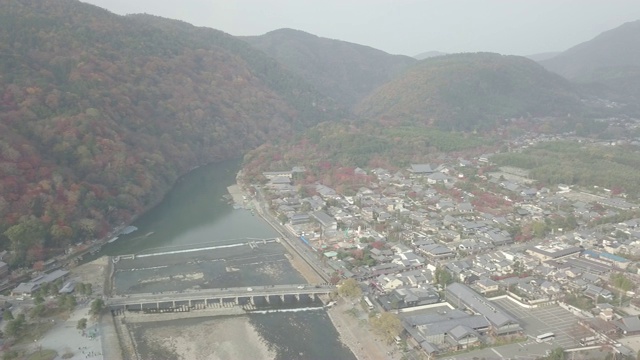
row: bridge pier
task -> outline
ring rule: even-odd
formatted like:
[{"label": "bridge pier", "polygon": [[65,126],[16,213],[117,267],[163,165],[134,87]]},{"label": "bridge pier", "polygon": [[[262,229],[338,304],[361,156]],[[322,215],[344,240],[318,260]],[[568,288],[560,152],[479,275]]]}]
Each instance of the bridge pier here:
[{"label": "bridge pier", "polygon": [[130,311],[142,311],[142,304],[129,304],[125,305],[125,310]]},{"label": "bridge pier", "polygon": [[332,288],[326,286],[314,288],[309,287],[301,289],[294,284],[287,287],[272,288],[265,287],[263,292],[256,289],[247,291],[241,288],[226,289],[222,291],[218,290],[205,290],[188,294],[175,295],[173,299],[164,294],[141,294],[135,296],[138,300],[127,297],[120,299],[109,299],[107,305],[115,312],[135,311],[150,312],[187,312],[193,309],[202,309],[212,307],[221,307],[228,308],[238,306],[245,308],[252,308],[263,306],[278,306],[299,303],[303,304],[316,301],[319,299],[325,301]]},{"label": "bridge pier", "polygon": [[221,303],[221,299],[219,298],[207,298],[209,299],[205,299],[205,306],[219,307]]}]

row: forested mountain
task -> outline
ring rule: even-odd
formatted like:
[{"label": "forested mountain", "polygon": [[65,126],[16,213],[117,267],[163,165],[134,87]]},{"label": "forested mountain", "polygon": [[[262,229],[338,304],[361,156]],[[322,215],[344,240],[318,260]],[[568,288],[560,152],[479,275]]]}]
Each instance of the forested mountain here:
[{"label": "forested mountain", "polygon": [[429,58],[439,56],[446,55],[448,54],[443,52],[437,51],[428,51],[416,55],[414,56],[413,57],[418,60],[423,60]]},{"label": "forested mountain", "polygon": [[549,72],[533,61],[523,57],[502,55],[490,53],[469,53],[435,57],[421,61],[409,69],[402,75],[379,88],[357,106],[356,111],[362,117],[434,125],[442,129],[462,130],[466,131],[495,127],[495,120],[513,117],[546,116],[564,116],[581,110],[582,104],[569,82],[557,75]]},{"label": "forested mountain", "polygon": [[288,68],[314,85],[326,95],[339,100],[346,106],[352,106],[376,88],[399,74],[417,61],[411,57],[399,55],[391,55],[385,52],[365,46],[342,41],[319,37],[302,31],[290,29],[279,29],[260,36],[241,37],[247,42],[277,60]]},{"label": "forested mountain", "polygon": [[533,54],[525,56],[527,58],[531,59],[531,60],[539,62],[553,58],[560,54],[562,52],[543,52],[545,53],[541,53]]},{"label": "forested mountain", "polygon": [[604,32],[593,39],[575,46],[550,59],[539,62],[547,69],[574,81],[600,83],[606,85],[620,94],[630,95],[640,99],[640,20],[626,23],[614,29]]},{"label": "forested mountain", "polygon": [[30,263],[50,255],[45,249],[59,251],[71,242],[101,236],[114,224],[121,224],[155,203],[178,177],[193,167],[214,161],[239,156],[267,140],[339,115],[334,102],[318,93],[306,82],[243,41],[215,30],[195,27],[181,22],[148,16],[118,16],[97,7],[72,0],[4,0],[0,4],[0,177],[0,246],[16,251],[15,264]]}]

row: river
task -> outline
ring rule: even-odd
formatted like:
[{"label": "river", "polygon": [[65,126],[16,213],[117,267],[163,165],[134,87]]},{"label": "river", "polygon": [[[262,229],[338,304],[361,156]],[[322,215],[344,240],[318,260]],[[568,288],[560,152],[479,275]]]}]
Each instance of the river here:
[{"label": "river", "polygon": [[[173,248],[195,247],[234,243],[234,239],[253,238],[272,238],[279,235],[265,221],[246,210],[235,210],[221,198],[227,193],[227,187],[233,184],[240,164],[239,159],[200,167],[181,178],[161,203],[138,218],[133,224],[138,230],[104,246],[101,253],[105,255],[114,255],[150,253]],[[304,282],[303,277],[292,268],[285,258],[282,246],[274,249],[275,243],[262,246],[258,259],[245,262],[240,261],[241,254],[220,251],[225,262],[235,261],[234,266],[240,270],[230,275],[219,269],[215,258],[210,258],[189,264],[177,264],[171,273],[164,269],[159,270],[152,264],[145,265],[149,270],[120,272],[116,274],[116,293],[182,290],[179,286],[190,286],[194,284],[163,282],[167,277],[174,278],[176,273],[185,274],[203,274],[203,280],[197,287],[222,287],[271,285]],[[355,359],[351,351],[339,341],[339,336],[325,311],[254,313],[247,315],[251,324],[271,349],[275,349],[276,359]],[[141,284],[139,280],[146,276],[146,280]],[[238,343],[242,343],[244,339],[237,339]]]}]

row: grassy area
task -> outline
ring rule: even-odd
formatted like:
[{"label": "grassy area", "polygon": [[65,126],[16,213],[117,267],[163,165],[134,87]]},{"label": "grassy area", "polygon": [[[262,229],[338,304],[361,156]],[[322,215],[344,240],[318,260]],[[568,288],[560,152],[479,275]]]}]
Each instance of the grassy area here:
[{"label": "grassy area", "polygon": [[55,324],[49,319],[44,319],[40,322],[30,323],[26,325],[24,335],[17,339],[17,344],[28,343],[32,343],[37,340],[42,338],[44,334],[50,330]]},{"label": "grassy area", "polygon": [[52,360],[56,358],[58,354],[55,350],[48,349],[44,349],[35,352],[30,355],[25,359],[30,360]]},{"label": "grassy area", "polygon": [[571,294],[566,296],[565,301],[568,304],[585,311],[590,311],[594,306],[594,301],[590,298],[583,295],[575,295]]}]

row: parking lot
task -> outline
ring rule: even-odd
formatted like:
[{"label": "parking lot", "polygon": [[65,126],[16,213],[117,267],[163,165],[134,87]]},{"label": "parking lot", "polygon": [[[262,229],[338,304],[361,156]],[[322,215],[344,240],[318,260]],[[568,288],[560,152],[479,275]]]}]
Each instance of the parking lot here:
[{"label": "parking lot", "polygon": [[494,301],[520,320],[526,334],[534,341],[536,336],[544,333],[551,332],[555,333],[555,339],[551,342],[557,347],[570,348],[578,346],[579,339],[589,334],[585,332],[583,336],[582,330],[579,326],[577,317],[557,305],[551,305],[538,308],[529,309],[519,306],[507,298]]},{"label": "parking lot", "polygon": [[[548,351],[561,346],[566,349],[578,346],[578,339],[587,335],[587,330],[582,328],[577,324],[578,319],[569,312],[556,305],[552,305],[531,309],[524,308],[505,298],[493,301],[518,319],[524,329],[524,333],[528,336],[527,340],[506,345],[478,350],[467,353],[445,358],[458,360],[475,359],[508,359],[533,360],[544,356]],[[536,342],[536,336],[548,332],[553,332],[556,338],[551,341],[540,343]]]}]

